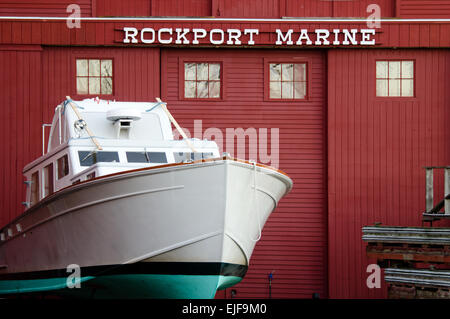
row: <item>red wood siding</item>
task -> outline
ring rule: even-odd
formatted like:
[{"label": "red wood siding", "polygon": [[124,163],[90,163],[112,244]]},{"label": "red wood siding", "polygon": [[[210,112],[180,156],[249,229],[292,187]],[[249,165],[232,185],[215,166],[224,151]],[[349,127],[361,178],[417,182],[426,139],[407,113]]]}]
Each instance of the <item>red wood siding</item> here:
[{"label": "red wood siding", "polygon": [[367,10],[368,6],[375,4],[379,6],[380,10],[381,17],[395,17],[395,0],[362,0],[344,1],[333,1],[333,17],[368,17],[373,13],[372,9],[368,14]]},{"label": "red wood siding", "polygon": [[281,9],[286,8],[281,13],[282,16],[293,17],[367,17],[372,13],[367,13],[367,7],[374,4],[378,5],[380,8],[381,17],[395,17],[395,0],[356,0],[346,1],[338,0],[334,1],[308,0],[301,1],[295,0],[281,0]]},{"label": "red wood siding", "polygon": [[[448,165],[450,161],[450,149],[448,145],[450,130],[448,123],[450,116],[450,51],[443,50],[331,50],[328,56],[328,136],[329,264],[330,298],[355,298],[386,297],[383,289],[368,289],[365,284],[367,279],[366,266],[376,261],[365,258],[365,245],[361,238],[361,227],[379,222],[385,225],[421,226],[421,213],[425,207],[425,174],[422,167],[426,165]],[[416,98],[375,98],[375,59],[415,59]],[[443,195],[442,178],[436,178],[436,185]]]},{"label": "red wood siding", "polygon": [[243,17],[248,18],[281,18],[280,7],[280,1],[278,0],[213,0],[213,8],[212,12],[214,16],[218,17],[227,18],[239,18]]},{"label": "red wood siding", "polygon": [[447,18],[450,14],[450,4],[448,0],[361,0],[345,1],[337,0],[333,1],[307,0],[303,1],[289,0],[190,0],[183,1],[177,0],[131,0],[127,1],[115,0],[73,0],[69,1],[49,0],[34,1],[24,0],[0,0],[0,16],[67,16],[67,5],[74,4],[80,5],[82,16],[88,17],[93,16],[128,16],[132,17],[149,16],[188,16],[199,17],[210,16],[232,18],[270,18],[293,17],[367,17],[370,13],[366,12],[369,4],[376,4],[380,6],[382,17],[421,18]]},{"label": "red wood siding", "polygon": [[291,17],[333,17],[333,1],[327,1],[307,0],[303,1],[289,0],[285,0],[285,10],[283,13],[284,16]]},{"label": "red wood siding", "polygon": [[41,90],[41,56],[40,47],[22,48],[0,46],[0,85],[1,89],[0,98],[0,105],[2,106],[3,122],[0,134],[3,150],[0,162],[0,213],[0,224],[3,226],[24,210],[21,202],[25,201],[25,187],[22,169],[32,158],[41,154],[41,144],[40,139],[41,135],[40,126],[42,121],[43,113],[41,102],[42,95]]},{"label": "red wood siding", "polygon": [[44,0],[40,1],[20,0],[0,0],[0,16],[22,16],[31,17],[35,16],[52,17],[62,17],[67,16],[71,13],[67,13],[67,7],[71,4],[79,4],[81,11],[81,16],[88,17],[92,16],[91,0]]},{"label": "red wood siding", "polygon": [[[257,243],[251,262],[249,271],[243,282],[233,288],[237,291],[236,298],[268,298],[268,276],[271,271],[275,271],[272,286],[272,297],[277,298],[311,298],[313,292],[318,292],[323,298],[327,293],[327,284],[326,195],[326,176],[325,107],[326,99],[324,54],[320,51],[294,51],[248,50],[164,50],[162,54],[162,69],[167,71],[162,74],[162,94],[180,125],[193,132],[194,119],[202,120],[203,131],[210,127],[220,128],[225,138],[226,128],[275,128],[280,128],[280,159],[279,168],[287,173],[294,181],[294,187],[291,193],[280,202],[279,206],[270,218],[264,229],[261,241]],[[297,61],[305,59],[310,60],[312,69],[311,80],[312,90],[311,99],[306,102],[279,102],[264,100],[264,60]],[[193,102],[180,99],[180,62],[183,58],[208,61],[221,61],[223,66],[223,80],[224,92],[223,101],[197,101]],[[254,158],[247,150],[246,159]],[[230,290],[225,293],[230,297]],[[224,293],[218,295],[223,297]]]},{"label": "red wood siding", "polygon": [[95,1],[95,16],[100,17],[128,16],[133,17],[137,17],[150,16],[151,14],[150,8],[151,4],[151,0],[129,0],[125,1],[121,0],[92,0]]},{"label": "red wood siding", "polygon": [[174,0],[151,0],[151,10],[152,16],[174,16],[197,17],[202,17],[211,16],[211,0],[188,0],[184,1]]},{"label": "red wood siding", "polygon": [[397,15],[402,18],[450,18],[450,0],[397,0]]},{"label": "red wood siding", "polygon": [[[114,77],[115,95],[110,98],[125,101],[153,101],[160,95],[159,74],[159,49],[110,49],[106,51],[102,49],[76,48],[48,48],[43,51],[31,51],[34,47],[25,52],[23,47],[8,47],[0,46],[0,88],[1,86],[0,103],[4,109],[6,128],[1,130],[1,138],[6,151],[2,159],[0,171],[0,200],[1,204],[0,227],[22,213],[23,209],[21,202],[25,201],[25,187],[23,180],[22,170],[25,165],[42,154],[42,143],[41,124],[46,123],[51,123],[55,107],[69,95],[76,99],[74,66],[76,57],[108,57],[114,59]],[[50,132],[47,127],[46,136]]]}]

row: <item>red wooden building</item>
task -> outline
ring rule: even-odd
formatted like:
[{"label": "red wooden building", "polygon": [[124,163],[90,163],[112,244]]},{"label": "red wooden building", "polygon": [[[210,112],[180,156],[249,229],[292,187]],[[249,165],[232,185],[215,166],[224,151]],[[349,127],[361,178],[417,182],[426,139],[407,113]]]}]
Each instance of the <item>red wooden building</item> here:
[{"label": "red wooden building", "polygon": [[[279,145],[279,154],[270,154],[271,163],[258,152],[260,162],[276,165],[293,179],[294,187],[270,218],[256,247],[246,278],[234,288],[237,298],[269,298],[268,276],[272,272],[271,293],[272,298],[311,298],[315,292],[324,298],[378,298],[386,296],[385,289],[369,289],[366,284],[368,265],[374,262],[366,257],[360,228],[377,222],[393,225],[415,226],[421,224],[421,213],[425,207],[425,175],[423,165],[450,165],[450,0],[261,0],[127,0],[65,0],[16,1],[0,0],[0,102],[3,128],[0,132],[3,155],[0,159],[0,227],[23,211],[24,190],[22,167],[42,153],[42,124],[50,122],[54,109],[68,94],[74,99],[98,96],[105,99],[124,101],[152,101],[161,96],[180,123],[194,134],[207,135],[210,128],[225,135],[226,129],[256,130],[260,142],[267,131],[267,139]],[[223,151],[236,152],[233,138],[223,140]],[[255,150],[247,146],[246,159],[255,159]],[[194,124],[201,120],[202,132],[195,132]],[[229,289],[216,297],[228,298],[232,295]],[[435,178],[436,187],[442,191],[442,178]]]}]

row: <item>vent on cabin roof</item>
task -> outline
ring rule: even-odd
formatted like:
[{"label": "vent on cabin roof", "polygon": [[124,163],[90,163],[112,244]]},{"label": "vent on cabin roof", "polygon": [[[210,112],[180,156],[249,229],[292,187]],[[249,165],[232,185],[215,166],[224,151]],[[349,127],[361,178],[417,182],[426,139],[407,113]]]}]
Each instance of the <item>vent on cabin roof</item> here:
[{"label": "vent on cabin roof", "polygon": [[121,108],[119,109],[114,109],[107,112],[106,116],[108,120],[112,121],[115,128],[116,136],[117,139],[129,139],[132,128],[132,122],[141,119],[141,111],[136,109],[126,108]]}]

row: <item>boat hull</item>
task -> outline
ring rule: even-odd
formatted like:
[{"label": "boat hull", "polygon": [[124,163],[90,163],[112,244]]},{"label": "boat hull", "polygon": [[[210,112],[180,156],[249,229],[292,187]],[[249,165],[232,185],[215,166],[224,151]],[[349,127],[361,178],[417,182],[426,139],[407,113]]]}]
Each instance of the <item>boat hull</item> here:
[{"label": "boat hull", "polygon": [[62,297],[96,298],[103,299],[117,298],[126,299],[146,298],[205,299],[214,298],[216,291],[232,286],[241,281],[247,270],[247,266],[222,263],[189,263],[183,262],[165,263],[161,262],[155,263],[139,262],[134,264],[124,265],[112,265],[88,267],[84,267],[79,270],[80,278],[69,277],[65,269],[12,274],[3,277],[1,284],[2,294],[33,293],[51,292]]},{"label": "boat hull", "polygon": [[[11,294],[52,290],[59,294],[93,294],[97,297],[168,298],[213,298],[217,289],[223,289],[240,281],[245,274],[254,247],[259,237],[264,224],[282,196],[288,192],[292,184],[289,178],[273,169],[230,159],[221,159],[212,161],[130,171],[100,178],[67,188],[42,201],[14,222],[12,226],[19,224],[22,231],[12,235],[0,247],[0,263],[7,266],[0,270],[0,294]],[[80,288],[67,289],[67,279],[70,274],[66,270],[69,265],[80,266]],[[224,271],[224,265],[235,265],[242,268],[238,273]],[[163,265],[178,265],[171,272],[161,271]],[[49,278],[32,278],[37,274],[47,274]],[[113,269],[122,269],[121,273],[115,273]],[[140,271],[129,272],[129,268]],[[204,265],[217,265],[210,268]]]}]

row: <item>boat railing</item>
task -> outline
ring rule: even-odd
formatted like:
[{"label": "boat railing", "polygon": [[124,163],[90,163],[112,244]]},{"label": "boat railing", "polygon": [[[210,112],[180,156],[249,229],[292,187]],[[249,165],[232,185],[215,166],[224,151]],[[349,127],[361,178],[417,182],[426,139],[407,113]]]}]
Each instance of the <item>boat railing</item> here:
[{"label": "boat railing", "polygon": [[[426,210],[423,214],[424,221],[430,221],[437,220],[443,218],[450,218],[450,166],[424,166],[426,177]],[[434,205],[434,170],[444,170],[444,197],[438,204]],[[442,213],[442,207],[444,210]]]},{"label": "boat railing", "polygon": [[50,127],[53,125],[51,124],[42,124],[42,155],[45,155],[45,129],[46,127]]}]

